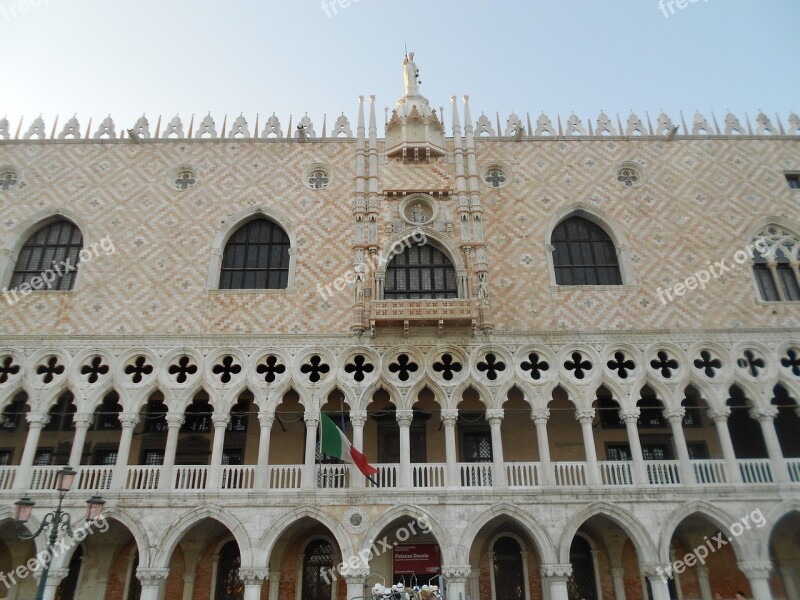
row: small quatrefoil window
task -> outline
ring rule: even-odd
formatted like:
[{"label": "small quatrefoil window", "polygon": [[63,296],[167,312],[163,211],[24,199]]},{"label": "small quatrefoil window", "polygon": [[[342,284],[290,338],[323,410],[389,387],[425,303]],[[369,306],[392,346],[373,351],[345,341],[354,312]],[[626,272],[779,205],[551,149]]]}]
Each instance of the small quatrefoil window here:
[{"label": "small quatrefoil window", "polygon": [[185,191],[190,189],[195,185],[197,178],[193,170],[186,168],[182,168],[177,171],[174,182],[175,188],[179,191]]},{"label": "small quatrefoil window", "polygon": [[413,362],[407,354],[402,354],[398,356],[397,361],[389,365],[389,371],[397,376],[400,381],[406,381],[410,378],[410,374],[416,372],[419,368],[417,364]]},{"label": "small quatrefoil window", "polygon": [[738,359],[737,364],[739,367],[747,371],[752,377],[757,378],[761,372],[766,368],[766,364],[764,360],[756,355],[752,350],[746,350],[742,358]]},{"label": "small quatrefoil window", "polygon": [[274,355],[269,355],[263,362],[258,364],[256,368],[256,372],[264,377],[264,381],[268,383],[272,383],[276,381],[278,375],[283,374],[286,369],[285,365],[278,363],[278,357]]},{"label": "small quatrefoil window", "polygon": [[61,375],[65,371],[65,367],[59,364],[57,356],[50,356],[45,363],[38,366],[37,369],[37,374],[42,375],[42,381],[45,385],[51,383],[57,375]]},{"label": "small quatrefoil window", "polygon": [[12,168],[5,167],[7,168],[0,168],[0,191],[7,191],[18,184],[18,176],[15,170]]},{"label": "small quatrefoil window", "polygon": [[132,383],[137,384],[141,382],[145,375],[150,375],[153,371],[153,366],[146,363],[146,358],[143,356],[138,356],[135,360],[133,364],[127,365],[125,368],[125,374],[130,375]]},{"label": "small quatrefoil window", "polygon": [[330,178],[327,172],[321,169],[317,169],[308,174],[307,181],[307,185],[312,189],[318,190],[326,188],[330,182]]},{"label": "small quatrefoil window", "polygon": [[679,368],[679,364],[677,360],[670,358],[667,352],[662,350],[657,353],[657,359],[651,360],[650,364],[653,369],[659,371],[663,377],[667,379],[671,378],[673,370],[677,370]]},{"label": "small quatrefoil window", "polygon": [[235,363],[233,356],[228,355],[223,358],[221,363],[215,365],[212,369],[213,373],[220,376],[220,381],[224,384],[230,382],[233,376],[239,374],[242,369],[241,365]]},{"label": "small quatrefoil window", "polygon": [[91,384],[95,383],[99,380],[100,376],[105,375],[109,370],[109,366],[102,364],[102,358],[99,356],[95,356],[89,364],[85,365],[81,368],[81,374],[87,376],[87,382]]},{"label": "small quatrefoil window", "polygon": [[441,374],[442,378],[448,381],[452,380],[455,374],[461,371],[462,367],[461,363],[455,361],[452,355],[448,353],[442,355],[441,360],[433,364],[433,370]]},{"label": "small quatrefoil window", "polygon": [[608,361],[607,365],[609,369],[616,372],[621,379],[627,379],[629,373],[635,369],[635,362],[627,358],[623,352],[619,351],[614,354],[614,360]]},{"label": "small quatrefoil window", "polygon": [[366,361],[365,355],[358,355],[354,357],[353,361],[345,365],[344,369],[347,373],[352,375],[355,381],[360,382],[364,380],[367,374],[373,372],[374,366]]},{"label": "small quatrefoil window", "polygon": [[694,360],[694,366],[699,370],[703,370],[707,378],[714,378],[717,370],[721,369],[722,363],[718,358],[714,358],[710,351],[704,350],[700,352],[700,357]]},{"label": "small quatrefoil window", "polygon": [[303,364],[300,369],[303,374],[307,374],[310,382],[315,383],[321,380],[323,375],[330,371],[330,367],[322,361],[322,358],[318,355],[312,355],[308,363]]},{"label": "small quatrefoil window", "polygon": [[[782,358],[781,361],[782,366],[790,370],[794,376],[800,376],[800,356],[795,349],[788,349],[786,357]],[[4,381],[0,378],[0,384]],[[0,372],[2,372],[2,368],[0,368]]]},{"label": "small quatrefoil window", "polygon": [[564,366],[568,371],[573,371],[576,379],[583,379],[592,368],[592,363],[584,358],[580,352],[573,352],[570,360],[565,361]]},{"label": "small quatrefoil window", "polygon": [[179,360],[177,363],[170,365],[168,373],[172,375],[176,375],[176,383],[185,383],[190,375],[194,375],[197,371],[197,366],[191,363],[190,358],[184,355]]},{"label": "small quatrefoil window", "polygon": [[539,354],[534,352],[529,354],[527,361],[523,361],[520,365],[523,371],[529,371],[532,379],[538,380],[542,377],[544,372],[548,371],[550,367],[548,362],[541,360]]},{"label": "small quatrefoil window", "polygon": [[20,370],[20,366],[13,363],[13,356],[6,356],[0,363],[0,384],[6,383],[11,375],[16,375]]},{"label": "small quatrefoil window", "polygon": [[505,363],[497,359],[496,355],[492,353],[488,353],[485,358],[485,360],[478,363],[477,368],[480,372],[485,372],[488,380],[493,381],[497,379],[499,373],[505,371],[506,367]]}]

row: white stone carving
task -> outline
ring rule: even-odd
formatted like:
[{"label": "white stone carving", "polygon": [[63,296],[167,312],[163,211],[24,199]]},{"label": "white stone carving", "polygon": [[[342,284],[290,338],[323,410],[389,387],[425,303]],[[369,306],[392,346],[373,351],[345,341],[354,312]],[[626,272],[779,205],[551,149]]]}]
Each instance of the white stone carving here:
[{"label": "white stone carving", "polygon": [[595,131],[595,135],[601,136],[602,135],[609,135],[614,136],[618,134],[614,128],[610,119],[602,110],[598,117]]},{"label": "white stone carving", "polygon": [[58,136],[58,139],[64,139],[69,136],[72,136],[73,139],[80,139],[80,127],[79,122],[75,114],[74,116],[67,121]]},{"label": "white stone carving", "polygon": [[698,111],[695,114],[692,127],[692,135],[699,135],[703,134],[707,135],[711,135],[713,131],[708,122],[706,118]]},{"label": "white stone carving", "polygon": [[574,136],[578,135],[583,136],[587,135],[587,131],[579,117],[573,112],[569,118],[567,122],[567,126],[566,135]]},{"label": "white stone carving", "polygon": [[245,139],[250,139],[250,134],[247,122],[242,113],[240,116],[236,118],[232,127],[229,133],[228,137],[234,139],[241,135]]},{"label": "white stone carving", "polygon": [[94,135],[94,139],[100,139],[105,136],[108,136],[109,139],[116,139],[115,125],[110,115],[101,122],[101,123]]},{"label": "white stone carving", "polygon": [[202,135],[208,134],[210,138],[214,139],[218,138],[214,120],[209,113],[206,117],[202,120],[195,137],[200,138],[204,137]]},{"label": "white stone carving", "polygon": [[505,131],[505,136],[510,136],[515,135],[518,131],[522,130],[524,136],[525,128],[521,120],[513,111],[507,120],[507,123]]},{"label": "white stone carving", "polygon": [[479,136],[485,135],[494,137],[496,135],[494,130],[489,119],[486,115],[482,113],[478,120],[476,124],[476,129],[478,137]]},{"label": "white stone carving", "polygon": [[279,120],[274,113],[268,119],[264,130],[262,133],[261,137],[264,138],[274,137],[278,139],[283,138],[283,134]]},{"label": "white stone carving", "polygon": [[298,130],[294,132],[294,137],[299,138],[300,136],[300,129],[304,130],[306,136],[311,139],[316,138],[316,133],[314,129],[313,123],[307,114],[300,120],[298,126]]},{"label": "white stone carving", "polygon": [[657,122],[655,132],[654,130],[655,135],[665,135],[671,132],[674,128],[674,124],[668,115],[663,112],[659,115]]},{"label": "white stone carving", "polygon": [[143,114],[136,122],[133,128],[133,130],[140,138],[145,139],[150,139],[149,122]]},{"label": "white stone carving", "polygon": [[628,118],[627,124],[626,135],[630,137],[636,135],[648,135],[648,132],[643,123],[641,119],[635,114],[632,111]]},{"label": "white stone carving", "polygon": [[[791,135],[796,135],[800,130],[800,116],[794,113],[793,113],[788,117],[789,129],[788,133]],[[0,130],[2,130],[2,126],[1,128],[2,121],[0,121]]]},{"label": "white stone carving", "polygon": [[184,134],[182,122],[179,116],[177,114],[169,123],[166,127],[162,135],[162,139],[167,139],[174,134],[178,138],[183,138]]},{"label": "white stone carving", "polygon": [[545,133],[550,136],[555,136],[556,132],[549,117],[548,118],[543,112],[537,120],[537,126],[535,131],[535,135],[541,136]]},{"label": "white stone carving", "polygon": [[740,121],[732,114],[728,112],[725,118],[725,135],[740,135],[744,133]]},{"label": "white stone carving", "polygon": [[343,134],[345,137],[349,138],[353,137],[349,121],[343,112],[342,115],[338,117],[335,123],[332,133],[332,137],[336,138]]},{"label": "white stone carving", "polygon": [[44,122],[41,116],[39,116],[33,121],[28,130],[24,135],[22,139],[29,139],[34,136],[36,136],[40,139],[46,139],[45,126]]},{"label": "white stone carving", "polygon": [[9,123],[7,117],[3,117],[0,121],[0,138],[9,139],[9,131],[8,133]]},{"label": "white stone carving", "polygon": [[756,116],[756,124],[755,133],[758,135],[762,135],[769,134],[773,135],[777,133],[775,128],[768,117],[762,112],[758,112],[760,113]]}]

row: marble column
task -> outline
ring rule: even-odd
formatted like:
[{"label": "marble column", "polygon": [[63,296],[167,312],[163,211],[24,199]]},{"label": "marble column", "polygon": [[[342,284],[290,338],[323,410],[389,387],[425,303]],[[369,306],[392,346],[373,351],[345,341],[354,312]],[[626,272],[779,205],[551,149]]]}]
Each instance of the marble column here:
[{"label": "marble column", "polygon": [[638,422],[640,415],[640,408],[633,408],[635,409],[620,410],[620,415],[625,424],[632,458],[632,472],[633,482],[638,485],[644,485],[648,483],[648,478],[646,472],[642,450],[638,430]]},{"label": "marble column", "polygon": [[677,409],[664,409],[664,415],[669,423],[673,437],[675,447],[679,462],[679,471],[682,485],[691,485],[697,483],[693,471],[683,428],[683,421],[685,414],[685,408],[679,408]]},{"label": "marble column", "polygon": [[453,488],[460,487],[461,483],[458,471],[457,457],[456,434],[455,430],[458,417],[458,409],[441,409],[441,418],[444,426],[445,440],[446,470],[446,486]]},{"label": "marble column", "polygon": [[346,600],[352,600],[355,598],[363,598],[366,594],[365,586],[367,577],[369,574],[369,569],[355,568],[353,573],[343,575],[346,583]]},{"label": "marble column", "polygon": [[696,570],[701,600],[713,600],[712,590],[711,589],[709,575],[709,568],[704,566],[695,566]]},{"label": "marble column", "polygon": [[119,418],[122,429],[118,448],[117,457],[112,480],[112,489],[124,489],[126,484],[128,463],[134,430],[139,421],[139,415],[135,413],[120,413]]},{"label": "marble column", "polygon": [[222,485],[222,462],[224,450],[224,443],[226,431],[230,420],[229,413],[215,412],[212,416],[214,431],[212,450],[208,479],[206,487],[214,490],[221,489]]},{"label": "marble column", "polygon": [[30,488],[33,468],[33,464],[38,447],[38,443],[42,429],[49,421],[49,415],[42,413],[29,413],[25,416],[29,424],[29,429],[16,477],[14,483],[14,490],[26,490]]},{"label": "marble column", "polygon": [[794,600],[798,598],[798,591],[796,583],[796,568],[790,566],[782,567],[778,567],[786,595],[787,600]]},{"label": "marble column", "polygon": [[742,479],[735,453],[732,443],[728,426],[728,420],[730,413],[730,408],[726,407],[715,411],[709,411],[708,415],[714,423],[719,437],[721,447],[726,464],[728,483],[741,483]]},{"label": "marble column", "polygon": [[[55,600],[57,589],[64,578],[66,578],[69,572],[67,568],[50,568],[48,574],[42,598],[44,600]],[[37,590],[42,573],[42,571],[40,570],[33,574],[35,579],[37,580]]]},{"label": "marble column", "polygon": [[750,586],[753,600],[772,600],[772,596],[769,583],[770,575],[772,564],[770,561],[739,561],[737,565],[739,569],[748,579]]},{"label": "marble column", "polygon": [[239,578],[244,582],[244,600],[260,600],[263,582],[269,578],[269,568],[239,568]]},{"label": "marble column", "polygon": [[[353,431],[353,447],[357,450],[363,453],[363,430],[367,420],[367,410],[351,410],[349,416]],[[356,466],[350,465],[349,467],[350,473],[349,484],[351,488],[360,489],[365,487],[365,478]]]},{"label": "marble column", "polygon": [[305,458],[302,479],[302,488],[307,489],[316,489],[316,444],[317,432],[320,417],[318,413],[305,412],[304,419],[306,427],[305,454]]},{"label": "marble column", "polygon": [[269,580],[269,600],[278,600],[279,597],[281,574],[280,572],[274,572],[270,571]]},{"label": "marble column", "polygon": [[75,430],[70,455],[67,464],[73,468],[80,467],[87,433],[94,420],[94,415],[89,413],[76,413],[73,417],[73,423],[75,426]]},{"label": "marble column", "polygon": [[184,573],[183,578],[183,584],[182,600],[193,600],[194,596],[194,591],[196,579],[196,573]]},{"label": "marble column", "polygon": [[644,565],[641,570],[649,582],[651,587],[653,600],[670,600],[670,596],[667,577],[666,575],[670,566]]},{"label": "marble column", "polygon": [[572,573],[572,565],[568,563],[566,564],[545,564],[541,566],[542,584],[548,586],[549,590],[549,600],[569,600],[567,585],[568,580]]},{"label": "marble column", "polygon": [[615,600],[626,600],[626,594],[624,584],[624,568],[611,568],[611,572],[615,597]]},{"label": "marble column", "polygon": [[[586,458],[587,468],[586,478],[589,485],[600,485],[602,481],[600,474],[598,465],[592,426],[595,415],[595,409],[583,409],[576,411],[576,419],[580,422],[583,438]],[[555,597],[551,600],[558,600]]]},{"label": "marble column", "polygon": [[399,427],[400,455],[400,466],[399,487],[407,489],[412,486],[412,474],[410,452],[410,428],[413,418],[413,410],[397,410],[396,417]]},{"label": "marble column", "polygon": [[493,465],[493,487],[501,488],[505,488],[507,484],[504,459],[501,428],[504,415],[503,409],[486,409],[486,421],[490,424]]},{"label": "marble column", "polygon": [[552,484],[554,482],[553,477],[547,428],[547,424],[550,416],[550,411],[546,408],[533,410],[531,417],[535,424],[536,428],[539,456],[540,472],[539,476],[540,485],[545,486]]},{"label": "marble column", "polygon": [[166,444],[159,482],[159,489],[170,490],[174,488],[174,479],[173,474],[174,468],[180,429],[184,422],[184,417],[183,413],[175,413],[169,412],[166,416],[168,431]]},{"label": "marble column", "polygon": [[774,421],[778,414],[778,408],[773,406],[761,407],[750,410],[750,416],[758,421],[760,425],[769,457],[772,473],[773,482],[778,483],[787,482],[789,478],[787,468],[775,427]]},{"label": "marble column", "polygon": [[275,417],[274,413],[268,413],[263,411],[258,413],[258,418],[260,425],[258,460],[256,472],[255,485],[256,489],[264,490],[269,488],[269,456],[271,436],[271,430]]},{"label": "marble column", "polygon": [[136,574],[141,584],[141,591],[140,600],[163,600],[164,590],[165,585],[169,572],[169,568],[152,568],[138,567]]},{"label": "marble column", "polygon": [[471,569],[470,565],[457,565],[453,566],[442,566],[441,573],[446,583],[446,596],[447,600],[467,600],[466,595],[466,584],[471,573]]}]

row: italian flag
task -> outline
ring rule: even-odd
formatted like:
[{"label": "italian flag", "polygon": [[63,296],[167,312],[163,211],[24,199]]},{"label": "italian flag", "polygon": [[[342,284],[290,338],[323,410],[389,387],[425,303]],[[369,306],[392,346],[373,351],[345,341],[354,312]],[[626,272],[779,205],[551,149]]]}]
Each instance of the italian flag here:
[{"label": "italian flag", "polygon": [[334,422],[334,421],[323,412],[321,415],[321,452],[327,455],[355,465],[366,477],[377,474],[379,471],[369,464],[365,455],[354,448],[344,433]]}]

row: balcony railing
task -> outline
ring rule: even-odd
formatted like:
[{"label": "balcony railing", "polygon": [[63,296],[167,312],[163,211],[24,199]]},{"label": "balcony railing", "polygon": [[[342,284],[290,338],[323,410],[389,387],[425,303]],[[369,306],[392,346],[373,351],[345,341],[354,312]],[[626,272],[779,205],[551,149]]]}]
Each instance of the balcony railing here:
[{"label": "balcony railing", "polygon": [[[410,466],[410,490],[466,488],[496,488],[500,487],[493,463],[456,463],[451,483],[445,463],[415,463]],[[546,487],[585,487],[593,484],[587,462],[552,462],[547,473],[538,462],[522,463],[515,462],[504,465],[505,486],[510,489],[532,489]],[[215,488],[209,481],[211,467],[175,465],[172,469],[169,486],[161,491],[188,491],[211,490],[216,492],[258,489],[262,484],[257,483],[258,467],[254,465],[223,466]],[[715,486],[732,484],[723,459],[691,460],[691,476],[689,481],[683,481],[679,460],[644,461],[645,487],[674,487],[685,485]],[[123,482],[114,482],[114,466],[82,466],[77,468],[75,490],[115,490],[157,491],[162,478],[163,466],[129,465]],[[800,484],[800,459],[785,459],[786,470],[782,477],[776,479],[770,459],[739,459],[737,463],[742,485],[774,485],[779,479],[789,484]],[[315,465],[314,485],[317,489],[346,490],[362,486],[356,479],[362,477],[350,464]],[[608,488],[632,487],[637,485],[633,461],[598,461],[600,486]],[[272,465],[266,468],[265,489],[278,490],[298,490],[303,488],[304,465]],[[362,484],[364,488],[394,490],[403,488],[400,464],[375,464],[378,473]],[[32,467],[29,491],[54,490],[59,466]],[[20,473],[20,466],[0,467],[0,491],[13,490]]]}]

